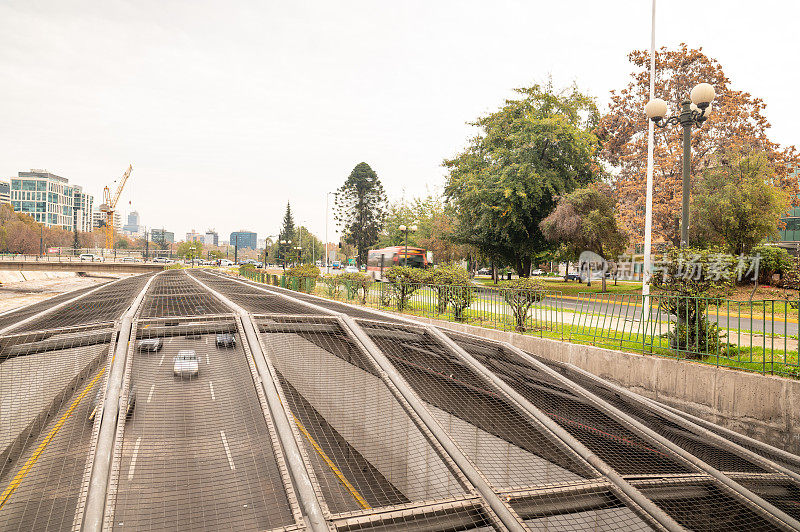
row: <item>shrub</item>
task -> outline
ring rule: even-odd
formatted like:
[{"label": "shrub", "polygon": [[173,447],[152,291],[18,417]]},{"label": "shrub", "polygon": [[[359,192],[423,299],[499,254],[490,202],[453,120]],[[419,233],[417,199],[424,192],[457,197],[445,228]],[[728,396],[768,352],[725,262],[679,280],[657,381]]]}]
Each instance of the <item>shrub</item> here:
[{"label": "shrub", "polygon": [[772,275],[779,274],[784,277],[795,268],[795,262],[786,249],[781,248],[774,246],[758,246],[752,250],[751,256],[760,256],[758,267],[759,273],[759,283],[764,284],[772,284]]},{"label": "shrub", "polygon": [[393,301],[398,311],[403,311],[407,306],[408,302],[413,294],[421,285],[425,281],[428,276],[427,272],[421,269],[404,266],[394,266],[384,271],[384,277],[388,282],[389,295],[390,301]]},{"label": "shrub", "polygon": [[331,274],[323,276],[322,280],[326,287],[326,295],[333,299],[337,299],[339,291],[341,284],[341,280],[339,275],[329,275]]},{"label": "shrub", "polygon": [[345,273],[340,276],[342,278],[341,282],[345,286],[347,297],[351,300],[361,293],[360,303],[365,304],[370,287],[374,281],[370,276],[360,273]]},{"label": "shrub", "polygon": [[437,294],[437,305],[436,310],[438,315],[445,312],[450,298],[450,287],[455,285],[463,287],[470,285],[469,273],[465,270],[454,265],[447,265],[433,270],[429,277],[433,287]]},{"label": "shrub", "polygon": [[285,275],[291,278],[298,278],[299,280],[297,290],[309,293],[313,292],[317,280],[320,276],[320,271],[317,266],[310,264],[295,266],[286,270]]},{"label": "shrub", "polygon": [[528,278],[520,278],[500,283],[502,296],[505,301],[512,309],[516,324],[516,330],[522,332],[526,331],[526,321],[529,310],[534,304],[541,301],[544,297],[543,285],[541,279],[530,277]]}]

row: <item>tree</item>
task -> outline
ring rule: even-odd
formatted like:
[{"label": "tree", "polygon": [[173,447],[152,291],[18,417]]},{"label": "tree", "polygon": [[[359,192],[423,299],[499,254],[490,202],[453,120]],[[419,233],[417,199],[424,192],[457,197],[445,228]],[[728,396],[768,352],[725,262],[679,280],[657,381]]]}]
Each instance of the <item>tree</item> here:
[{"label": "tree", "polygon": [[314,260],[322,260],[324,257],[324,246],[322,242],[304,226],[300,226],[295,231],[297,238],[296,246],[302,245],[302,257],[304,261],[311,262]]},{"label": "tree", "polygon": [[777,235],[781,216],[787,212],[789,200],[785,192],[773,185],[774,171],[765,154],[742,154],[730,151],[721,153],[716,159],[715,164],[706,169],[698,181],[692,200],[690,212],[692,216],[692,239],[701,244],[722,246],[731,254],[749,254],[756,245],[766,238]]},{"label": "tree", "polygon": [[366,263],[368,250],[378,242],[378,234],[383,226],[387,201],[383,187],[377,175],[366,162],[360,162],[352,171],[343,185],[337,190],[334,211],[334,217],[342,231],[342,240],[346,243],[353,245],[357,251],[356,261],[359,266]]},{"label": "tree", "polygon": [[469,147],[462,153],[444,163],[449,172],[444,195],[455,209],[457,222],[453,235],[456,241],[473,246],[495,263],[512,264],[522,277],[529,274],[533,254],[550,248],[538,225],[555,205],[557,196],[563,195],[596,179],[602,173],[597,161],[599,142],[593,131],[598,119],[597,109],[593,101],[573,87],[556,93],[550,83],[516,90],[522,98],[507,101],[501,109],[476,121],[473,125],[481,128],[481,133],[470,141]]},{"label": "tree", "polygon": [[[663,48],[656,53],[655,93],[668,102],[676,114],[680,103],[697,83],[707,82],[713,85],[717,94],[710,117],[692,137],[691,176],[697,176],[712,163],[714,153],[737,145],[763,152],[773,168],[775,184],[797,194],[797,174],[792,174],[800,162],[800,156],[794,146],[783,148],[766,137],[770,126],[763,113],[766,106],[762,100],[742,91],[734,90],[719,63],[703,54],[702,49],[689,49],[684,43],[674,50]],[[615,190],[619,200],[621,217],[624,225],[639,240],[643,239],[646,185],[647,137],[648,123],[643,109],[649,97],[649,50],[635,50],[628,55],[635,68],[628,85],[622,90],[612,92],[609,111],[600,121],[598,133],[604,143],[602,157],[616,168]],[[682,201],[682,136],[678,128],[672,126],[662,129],[656,128],[654,151],[653,236],[678,245],[680,239],[680,221]]]},{"label": "tree", "polygon": [[293,244],[295,240],[295,229],[291,208],[288,201],[281,229],[278,237],[278,241],[292,241]]},{"label": "tree", "polygon": [[198,241],[193,241],[189,242],[180,242],[177,247],[177,254],[178,256],[188,260],[202,256],[203,250],[203,243]]},{"label": "tree", "polygon": [[[567,255],[575,256],[583,251],[592,251],[607,260],[615,260],[618,255],[623,252],[628,242],[628,234],[617,224],[616,207],[611,187],[606,182],[591,183],[587,188],[578,189],[560,199],[555,209],[539,224],[546,239],[563,245],[567,250]],[[606,292],[606,278],[603,271],[602,280],[602,291]]]}]

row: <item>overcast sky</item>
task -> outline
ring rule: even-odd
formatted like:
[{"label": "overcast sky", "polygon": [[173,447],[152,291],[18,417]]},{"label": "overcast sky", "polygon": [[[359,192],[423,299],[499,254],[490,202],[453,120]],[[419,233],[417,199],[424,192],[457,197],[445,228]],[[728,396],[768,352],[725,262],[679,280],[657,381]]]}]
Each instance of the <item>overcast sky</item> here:
[{"label": "overcast sky", "polygon": [[[440,190],[445,175],[440,163],[463,148],[472,131],[465,123],[497,108],[516,88],[552,77],[559,86],[575,81],[605,109],[610,90],[626,85],[631,68],[625,56],[633,49],[650,47],[650,0],[614,0],[502,2],[436,1],[291,2],[99,0],[92,2],[0,0],[0,178],[8,179],[21,170],[44,168],[86,188],[100,202],[103,186],[120,177],[130,162],[134,168],[121,202],[122,211],[139,210],[144,226],[172,229],[181,240],[187,231],[216,228],[224,240],[233,229],[253,229],[262,237],[277,232],[288,199],[298,222],[304,221],[321,237],[325,233],[325,192],[336,190],[356,164],[365,160],[378,173],[391,199],[416,196]],[[773,139],[782,144],[799,144],[800,106],[795,104],[800,78],[797,29],[798,3],[783,1],[721,1],[659,0],[656,35],[658,47],[686,42],[720,61],[734,88],[746,90],[766,101]]]}]

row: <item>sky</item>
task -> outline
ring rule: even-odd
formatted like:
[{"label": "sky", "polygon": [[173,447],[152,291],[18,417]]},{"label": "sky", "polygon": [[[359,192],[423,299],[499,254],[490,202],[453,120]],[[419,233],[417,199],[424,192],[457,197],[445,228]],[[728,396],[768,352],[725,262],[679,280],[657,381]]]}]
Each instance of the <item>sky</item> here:
[{"label": "sky", "polygon": [[[326,194],[339,188],[355,165],[364,160],[377,172],[391,201],[441,192],[446,174],[440,163],[463,149],[475,131],[467,123],[498,108],[517,88],[552,78],[557,87],[575,83],[606,109],[610,91],[626,86],[632,69],[626,58],[630,50],[650,47],[650,0],[492,1],[210,1],[196,0],[0,1],[0,180],[32,168],[46,169],[84,187],[100,204],[103,187],[119,178],[131,162],[134,167],[118,208],[138,211],[145,227],[164,227],[181,240],[187,231],[215,228],[223,241],[236,229],[256,230],[260,237],[277,234],[288,200],[298,222],[324,238]],[[800,107],[795,102],[799,79],[797,27],[800,4],[786,1],[722,1],[658,0],[656,46],[698,46],[721,63],[733,87],[764,99],[773,141],[800,145]],[[329,236],[334,241],[333,219],[330,215]]]}]

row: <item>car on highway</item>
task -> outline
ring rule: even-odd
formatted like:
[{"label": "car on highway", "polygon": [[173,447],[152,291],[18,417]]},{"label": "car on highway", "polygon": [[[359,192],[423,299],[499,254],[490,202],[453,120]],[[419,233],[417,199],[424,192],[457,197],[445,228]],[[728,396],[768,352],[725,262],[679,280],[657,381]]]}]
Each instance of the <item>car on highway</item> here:
[{"label": "car on highway", "polygon": [[198,376],[199,372],[199,362],[197,354],[194,350],[180,350],[173,360],[173,375],[181,377],[188,376],[189,378]]},{"label": "car on highway", "polygon": [[[100,408],[103,394],[103,387],[99,385],[97,392],[92,400],[91,407],[89,414],[89,420],[93,421]],[[136,399],[136,388],[134,384],[128,389],[127,405],[125,415],[126,413],[126,418],[130,416],[135,407]]]},{"label": "car on highway", "polygon": [[216,335],[216,346],[221,347],[231,348],[236,346],[236,341],[235,334],[231,333],[220,333]]},{"label": "car on highway", "polygon": [[359,268],[353,265],[349,265],[344,268],[344,273],[359,273]]},{"label": "car on highway", "polygon": [[233,261],[232,261],[228,259],[222,259],[219,261],[219,265],[225,267],[233,266],[234,265]]},{"label": "car on highway", "polygon": [[153,260],[154,263],[170,263],[174,262],[172,260],[167,258],[168,257],[155,257]]},{"label": "car on highway", "polygon": [[81,261],[101,262],[104,260],[101,256],[89,253],[85,253],[78,256]]},{"label": "car on highway", "polygon": [[142,262],[142,259],[137,258],[133,257],[123,257],[120,262],[133,263],[137,263]]},{"label": "car on highway", "polygon": [[138,348],[139,352],[158,352],[162,348],[163,344],[163,338],[147,338],[139,341]]}]

